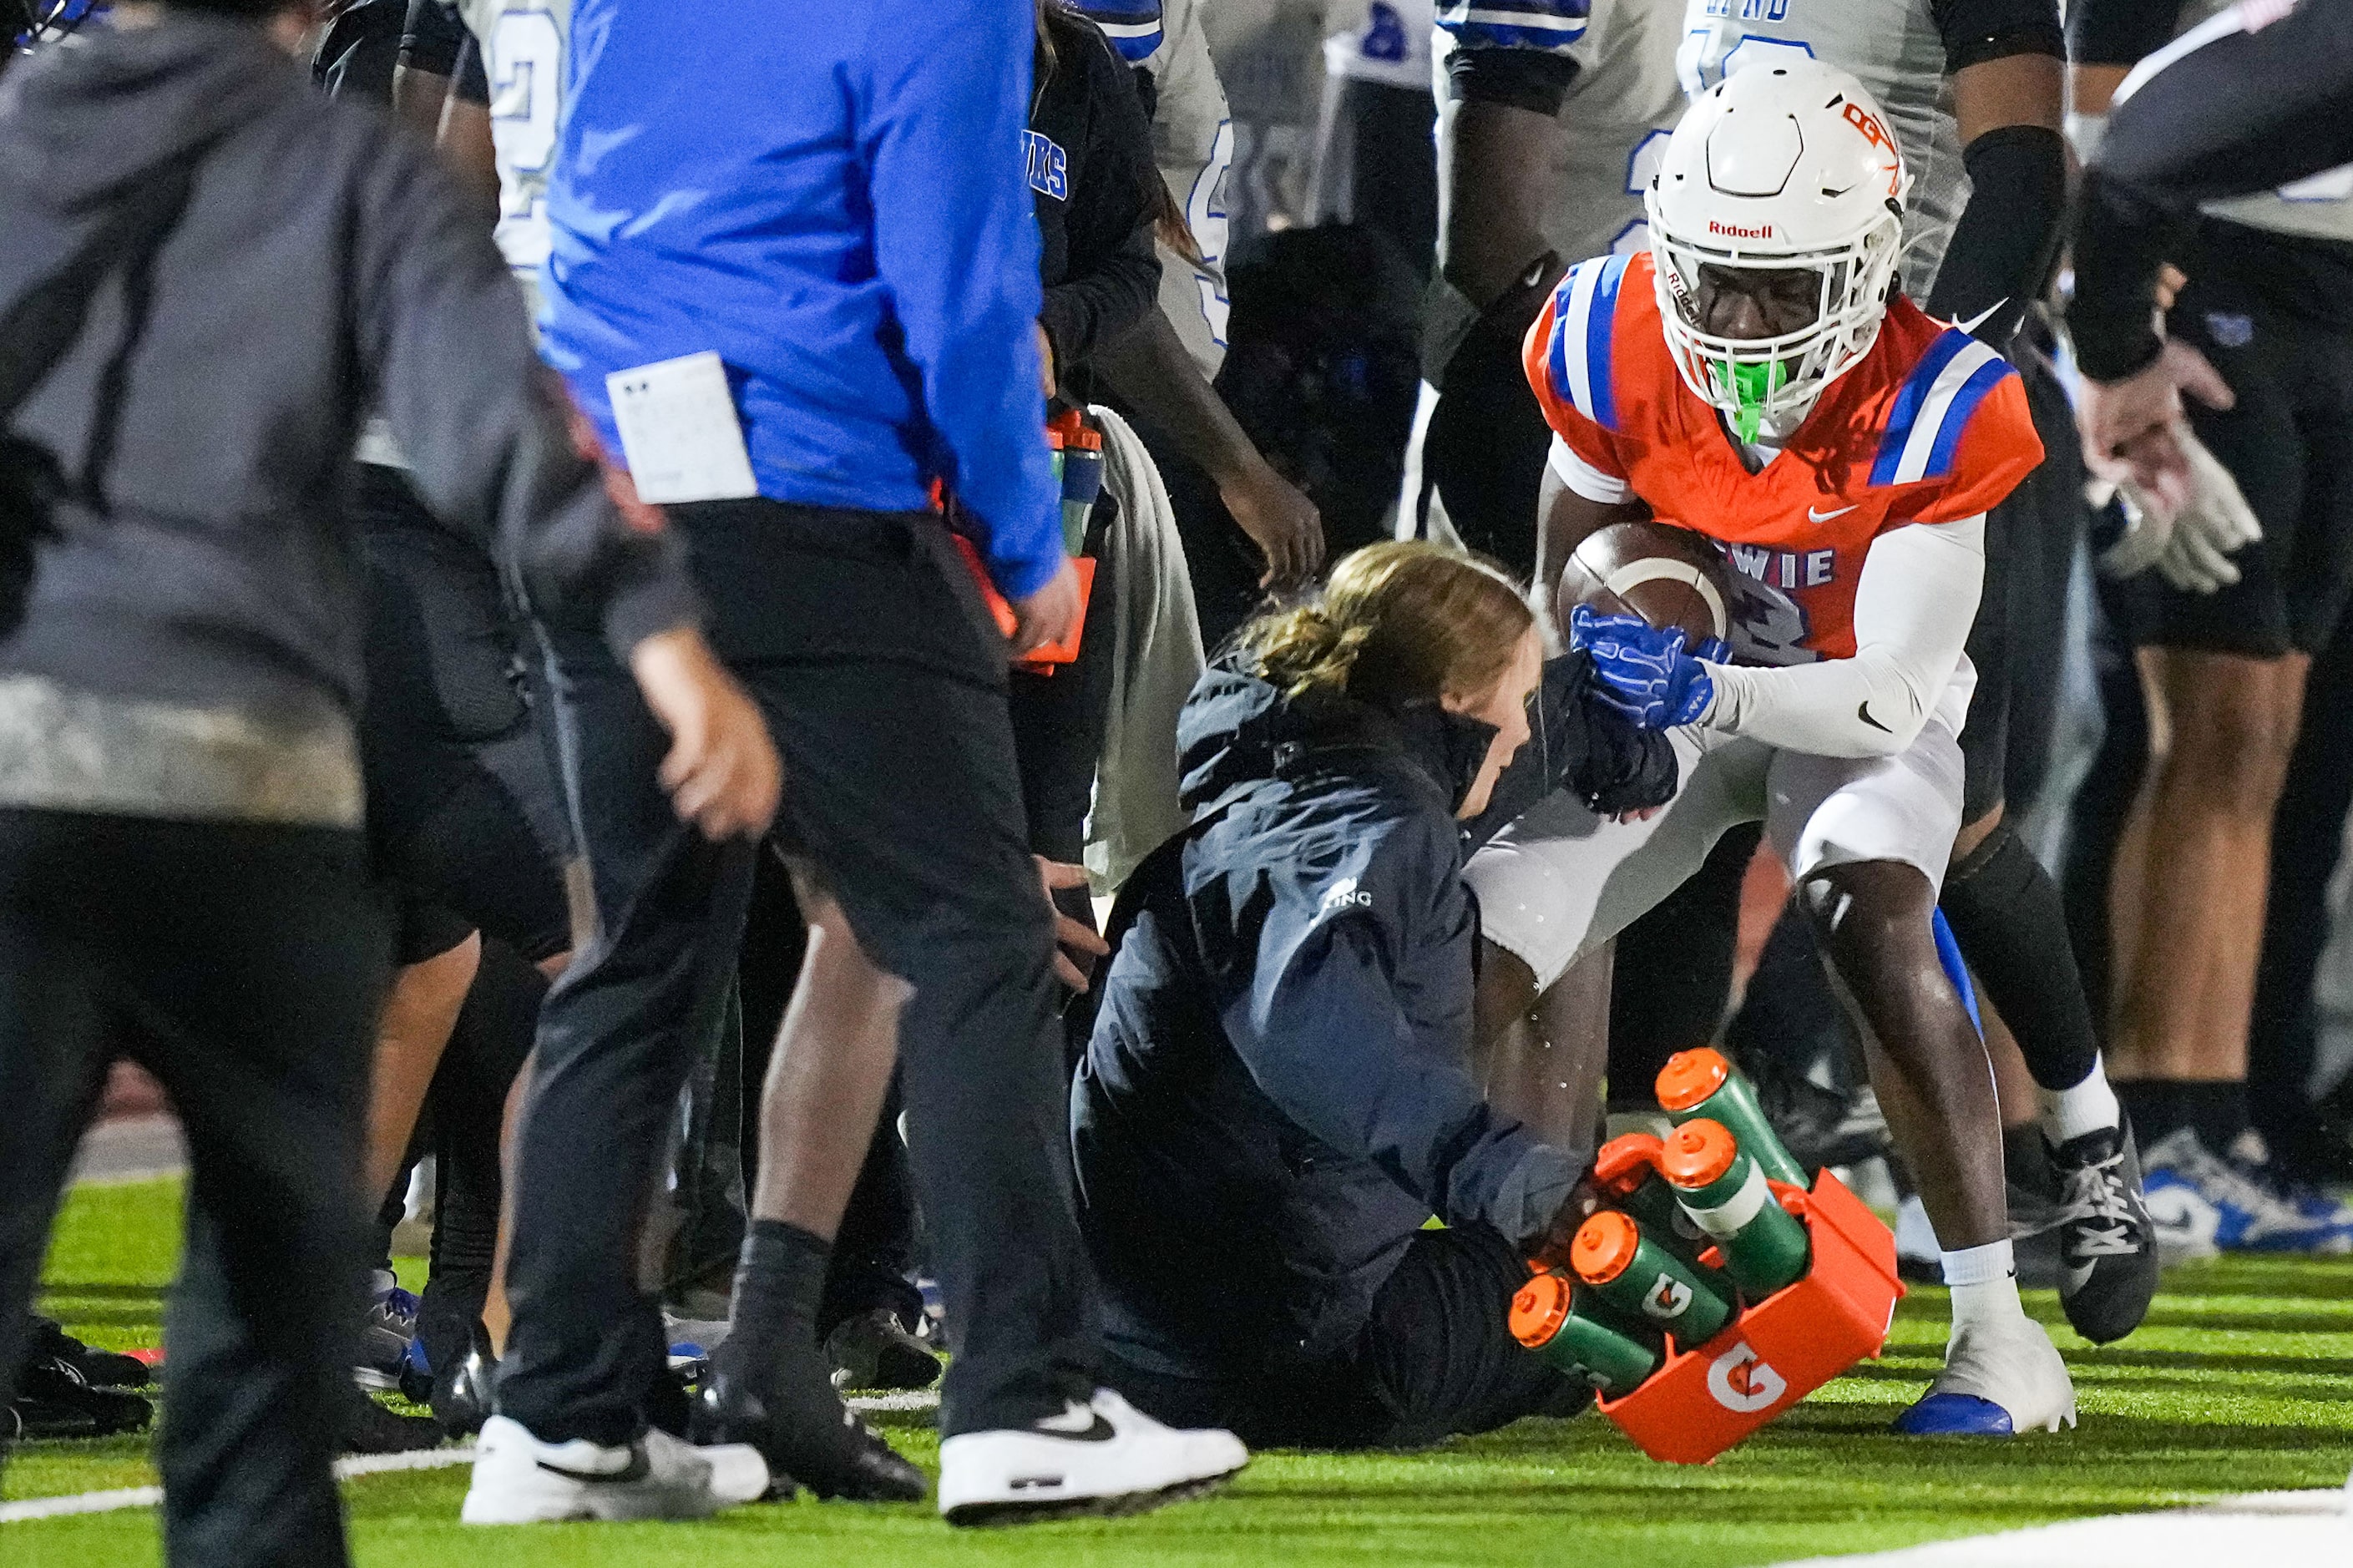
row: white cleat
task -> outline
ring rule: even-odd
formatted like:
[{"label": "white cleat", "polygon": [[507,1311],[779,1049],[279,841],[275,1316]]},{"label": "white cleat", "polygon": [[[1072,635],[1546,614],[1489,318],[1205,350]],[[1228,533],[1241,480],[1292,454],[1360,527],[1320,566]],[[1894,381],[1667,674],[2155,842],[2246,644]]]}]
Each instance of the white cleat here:
[{"label": "white cleat", "polygon": [[2011,1320],[1955,1327],[1948,1345],[1947,1365],[1926,1394],[1897,1419],[1893,1429],[1903,1435],[2010,1436],[2037,1430],[2052,1432],[2076,1425],[2077,1414],[2073,1384],[2063,1360],[2040,1324],[2022,1316]]},{"label": "white cleat", "polygon": [[939,1509],[951,1525],[1008,1523],[1074,1514],[1131,1514],[1202,1494],[1242,1468],[1250,1458],[1244,1444],[1223,1429],[1177,1430],[1158,1424],[1110,1389],[1099,1389],[1086,1405],[1071,1400],[1063,1413],[1028,1427],[962,1434],[944,1439],[940,1450]]},{"label": "white cleat", "polygon": [[461,1520],[466,1524],[513,1524],[587,1520],[611,1521],[698,1519],[765,1495],[771,1479],[758,1450],[747,1445],[692,1446],[656,1427],[629,1446],[606,1447],[577,1439],[557,1444],[543,1443],[512,1418],[493,1415],[483,1426]]}]

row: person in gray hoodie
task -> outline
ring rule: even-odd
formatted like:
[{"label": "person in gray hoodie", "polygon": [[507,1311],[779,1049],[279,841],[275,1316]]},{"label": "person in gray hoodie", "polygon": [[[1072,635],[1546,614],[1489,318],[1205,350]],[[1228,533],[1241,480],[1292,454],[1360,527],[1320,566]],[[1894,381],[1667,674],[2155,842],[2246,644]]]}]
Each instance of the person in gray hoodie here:
[{"label": "person in gray hoodie", "polygon": [[[520,298],[480,223],[426,148],[379,115],[321,100],[292,57],[309,16],[269,0],[118,5],[111,27],[39,52],[0,82],[0,508],[15,564],[0,619],[0,1384],[15,1365],[48,1226],[95,1077],[119,1053],[153,1070],[179,1110],[192,1150],[187,1258],[167,1319],[164,1542],[174,1564],[340,1564],[346,1557],[332,1469],[337,1391],[360,1301],[364,1206],[356,1187],[368,1055],[386,962],[386,933],[359,830],[360,570],[342,494],[363,409],[383,408],[432,508],[495,547],[503,575],[544,626],[602,631],[674,742],[660,772],[678,814],[716,839],[762,830],[776,805],[780,770],[761,718],[702,643],[700,609],[659,513],[616,498],[533,353]],[[760,1466],[649,1439],[613,1489],[737,1495]]]}]

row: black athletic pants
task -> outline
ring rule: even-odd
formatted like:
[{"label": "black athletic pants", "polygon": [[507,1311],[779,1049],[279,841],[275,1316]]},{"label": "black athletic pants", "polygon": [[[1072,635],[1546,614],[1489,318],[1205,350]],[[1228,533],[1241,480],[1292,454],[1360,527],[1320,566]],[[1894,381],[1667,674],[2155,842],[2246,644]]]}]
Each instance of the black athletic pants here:
[{"label": "black athletic pants", "polygon": [[167,1560],[177,1568],[330,1568],[347,1560],[332,1463],[343,1422],[362,1293],[367,1217],[358,1187],[367,1072],[386,967],[387,933],[359,833],[271,825],[216,824],[0,809],[0,1384],[14,1376],[49,1226],[93,1080],[118,1054],[141,1063],[164,1084],[186,1130],[191,1164],[185,1260],[167,1308],[166,1419],[157,1439]]},{"label": "black athletic pants", "polygon": [[[673,508],[722,656],[761,703],[784,756],[787,784],[780,836],[815,864],[876,963],[914,987],[901,1028],[901,1067],[916,1184],[959,1350],[944,1391],[943,1434],[1027,1424],[1090,1392],[1096,1377],[1071,1181],[1048,913],[1028,851],[1006,708],[1003,649],[939,520],[925,514],[877,514],[752,500]],[[659,1310],[634,1284],[635,1245],[672,1104],[735,960],[755,847],[710,844],[676,818],[655,777],[669,743],[623,668],[592,633],[549,631],[559,725],[600,928],[546,999],[520,1150],[510,1289],[516,1314],[497,1403],[543,1439],[622,1443],[639,1432],[663,1352]]]},{"label": "black athletic pants", "polygon": [[1508,1329],[1511,1296],[1527,1279],[1527,1267],[1498,1236],[1482,1226],[1419,1232],[1375,1297],[1369,1316],[1349,1353],[1333,1365],[1288,1378],[1271,1375],[1227,1383],[1152,1373],[1114,1360],[1111,1380],[1140,1410],[1177,1427],[1223,1426],[1254,1447],[1407,1448],[1492,1430],[1531,1415],[1573,1415],[1590,1401],[1590,1392],[1518,1343]]}]

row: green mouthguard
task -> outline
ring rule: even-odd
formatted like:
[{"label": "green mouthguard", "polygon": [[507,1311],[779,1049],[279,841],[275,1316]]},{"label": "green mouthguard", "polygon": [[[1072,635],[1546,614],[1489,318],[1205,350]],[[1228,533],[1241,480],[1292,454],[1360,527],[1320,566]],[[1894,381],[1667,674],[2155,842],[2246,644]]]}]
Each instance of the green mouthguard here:
[{"label": "green mouthguard", "polygon": [[1788,383],[1788,377],[1786,362],[1778,360],[1762,363],[1722,362],[1722,371],[1735,394],[1738,406],[1732,422],[1736,436],[1743,444],[1754,443],[1760,431],[1766,400]]}]

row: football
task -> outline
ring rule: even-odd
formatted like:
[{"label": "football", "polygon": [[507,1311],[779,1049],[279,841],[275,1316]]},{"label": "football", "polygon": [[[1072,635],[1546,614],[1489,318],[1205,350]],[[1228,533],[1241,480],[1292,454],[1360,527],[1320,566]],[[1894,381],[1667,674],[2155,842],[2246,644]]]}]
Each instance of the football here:
[{"label": "football", "polygon": [[1655,628],[1682,627],[1694,644],[1709,637],[1728,638],[1735,595],[1731,568],[1714,542],[1693,530],[1654,521],[1615,522],[1584,538],[1564,567],[1556,590],[1556,615],[1565,633],[1574,606],[1586,605],[1601,615],[1638,616]]}]

